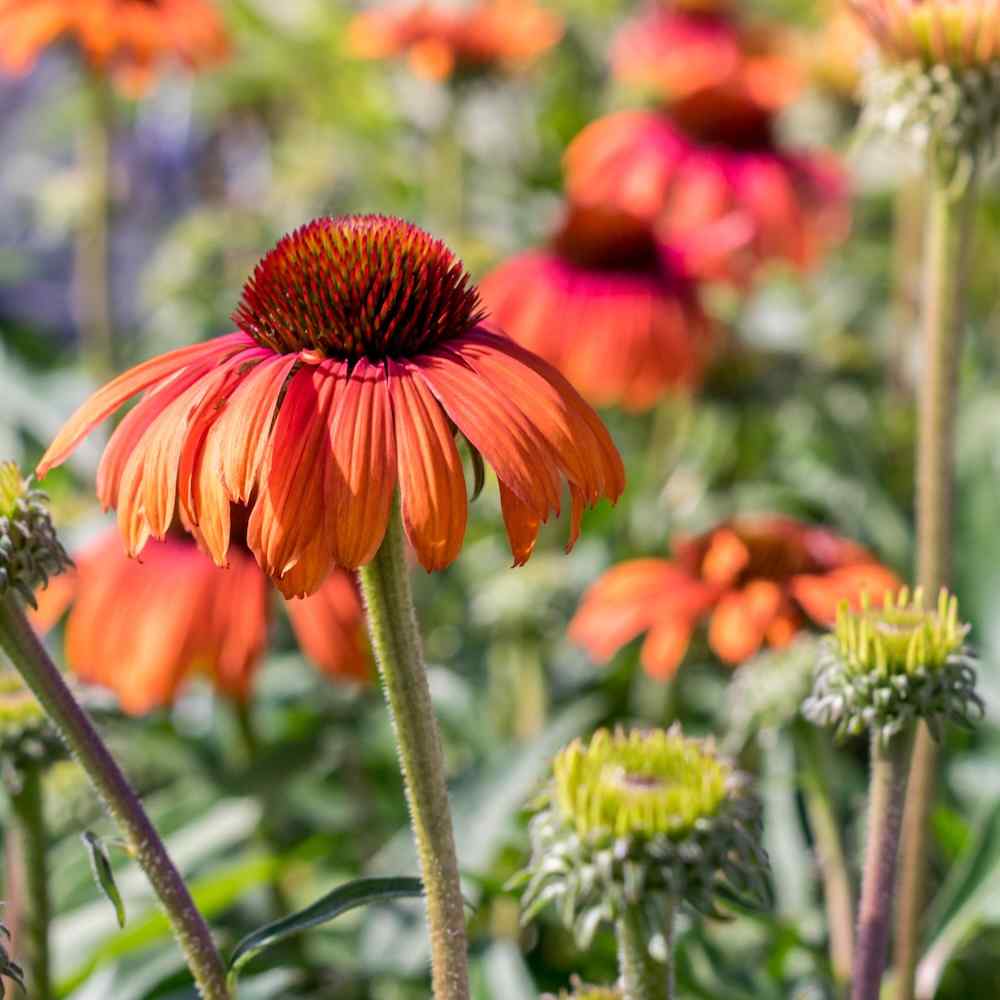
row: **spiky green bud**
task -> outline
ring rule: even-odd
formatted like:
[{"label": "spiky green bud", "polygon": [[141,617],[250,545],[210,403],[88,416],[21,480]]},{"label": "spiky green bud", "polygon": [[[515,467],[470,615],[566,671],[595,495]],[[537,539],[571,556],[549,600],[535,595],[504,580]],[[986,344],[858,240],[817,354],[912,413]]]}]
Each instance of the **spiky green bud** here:
[{"label": "spiky green bud", "polygon": [[885,743],[915,719],[924,719],[935,738],[939,739],[944,721],[967,725],[983,715],[983,703],[975,691],[977,661],[965,642],[970,627],[959,620],[957,600],[942,589],[935,609],[926,609],[920,589],[912,594],[905,588],[876,610],[866,603],[858,613],[843,605],[839,610],[834,632],[824,642],[813,691],[803,706],[803,712],[813,723],[834,728],[839,738],[874,730]]},{"label": "spiky green bud", "polygon": [[49,578],[68,568],[72,564],[57,536],[48,511],[46,494],[31,487],[30,481],[23,479],[16,464],[9,462],[0,464],[0,597],[9,591],[17,593],[28,605],[35,606],[34,592],[48,583]]},{"label": "spiky green bud", "polygon": [[720,901],[759,905],[770,898],[766,855],[760,846],[760,807],[749,791],[746,778],[717,756],[712,744],[686,739],[676,727],[670,730],[600,731],[587,743],[577,740],[556,757],[551,782],[531,823],[532,857],[525,876],[524,919],[529,919],[549,902],[556,904],[565,923],[573,928],[582,948],[586,948],[602,921],[614,922],[627,906],[655,906],[663,896],[713,915],[721,915]]}]

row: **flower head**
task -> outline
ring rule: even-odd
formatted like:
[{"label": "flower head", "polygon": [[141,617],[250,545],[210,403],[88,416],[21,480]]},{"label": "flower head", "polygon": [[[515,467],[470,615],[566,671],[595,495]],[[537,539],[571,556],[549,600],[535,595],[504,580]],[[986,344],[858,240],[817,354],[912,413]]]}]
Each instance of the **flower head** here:
[{"label": "flower head", "polygon": [[[190,538],[178,532],[147,546],[140,561],[127,558],[113,530],[78,555],[76,575],[63,577],[67,584],[42,595],[35,626],[50,627],[71,603],[66,629],[66,658],[72,670],[84,681],[114,690],[125,712],[139,715],[170,704],[190,677],[203,672],[223,695],[238,701],[247,700],[265,649],[271,619],[269,582],[248,553],[237,547],[231,552],[228,572],[217,568]],[[348,574],[336,570],[312,598],[286,602],[287,613],[306,653],[327,675],[343,680],[365,681],[370,670],[360,598]]]},{"label": "flower head", "polygon": [[494,69],[511,71],[528,65],[559,41],[563,30],[562,20],[554,13],[538,6],[531,0],[479,0],[467,7],[425,2],[384,6],[358,14],[349,26],[348,45],[355,56],[368,59],[381,59],[405,55],[413,72],[428,79],[444,79],[455,73],[474,73]]},{"label": "flower head", "polygon": [[571,143],[565,158],[568,195],[579,204],[613,206],[651,221],[661,239],[681,252],[684,269],[695,277],[746,283],[765,263],[781,259],[803,270],[813,265],[846,233],[848,213],[846,181],[840,167],[824,155],[780,152],[768,138],[756,146],[701,145],[684,136],[666,115],[653,111],[623,111],[601,118],[587,126]]},{"label": "flower head", "polygon": [[895,576],[863,548],[823,528],[811,526],[784,516],[755,516],[734,519],[703,535],[676,541],[673,561],[649,558],[629,561],[612,568],[588,590],[570,625],[569,636],[595,659],[603,662],[634,637],[647,632],[640,657],[647,672],[661,679],[673,674],[682,660],[697,622],[708,619],[708,644],[721,660],[736,665],[750,658],[764,645],[785,646],[805,627],[807,618],[824,625],[831,624],[841,599],[858,606],[866,590],[876,600],[899,584]]},{"label": "flower head", "polygon": [[527,918],[550,901],[558,904],[566,922],[575,927],[581,947],[586,946],[601,920],[614,921],[624,906],[649,904],[662,891],[702,912],[716,913],[720,894],[731,894],[751,905],[768,899],[767,859],[759,845],[759,809],[742,776],[715,754],[713,746],[685,738],[676,727],[668,731],[598,731],[589,742],[576,741],[558,755],[553,765],[553,779],[530,826],[533,852],[528,871],[531,877],[524,898]]},{"label": "flower head", "polygon": [[32,488],[30,482],[23,479],[17,466],[13,462],[0,463],[0,597],[12,590],[30,605],[35,606],[35,589],[48,585],[50,577],[58,575],[70,565],[70,561],[55,532],[48,510],[46,494]]},{"label": "flower head", "polygon": [[976,659],[964,643],[970,627],[959,620],[957,600],[942,589],[935,609],[926,608],[921,590],[901,589],[877,609],[866,602],[859,608],[839,607],[835,629],[827,641],[812,694],[803,709],[808,718],[820,725],[833,726],[841,737],[871,730],[886,742],[915,718],[923,718],[938,739],[945,720],[965,725],[983,714],[983,703],[975,692]]},{"label": "flower head", "polygon": [[193,70],[202,69],[226,57],[229,44],[217,10],[206,0],[23,0],[0,0],[0,66],[15,74],[28,71],[44,48],[66,37],[76,43],[89,63],[100,72],[107,72],[128,96],[140,97],[167,63],[179,62]]},{"label": "flower head", "polygon": [[700,381],[714,331],[701,307],[696,285],[686,277],[646,222],[613,209],[570,206],[563,224],[547,249],[519,254],[484,278],[481,292],[494,320],[514,339],[558,368],[590,403],[599,406],[619,404],[634,412],[654,406],[667,392],[693,389]]},{"label": "flower head", "polygon": [[626,23],[615,40],[612,52],[612,72],[623,81],[650,91],[666,106],[672,119],[689,134],[710,141],[741,145],[769,132],[773,115],[796,98],[801,86],[801,74],[795,63],[779,53],[772,34],[759,30],[747,30],[726,16],[655,6]]},{"label": "flower head", "polygon": [[625,486],[622,461],[602,423],[560,374],[504,336],[481,326],[476,293],[448,248],[410,224],[378,215],[317,220],[284,239],[258,266],[235,314],[239,332],[156,358],[116,378],[81,407],[57,437],[39,466],[40,475],[66,458],[95,425],[140,391],[147,394],[115,430],[98,473],[98,495],[105,507],[116,507],[129,554],[139,554],[150,537],[164,538],[176,515],[221,566],[230,548],[232,503],[251,508],[246,541],[261,566],[287,596],[304,596],[317,591],[335,565],[352,569],[371,560],[383,539],[397,485],[407,535],[425,569],[442,569],[455,559],[463,541],[467,517],[466,481],[455,439],[456,431],[496,469],[507,531],[517,565],[529,559],[541,524],[561,511],[563,482],[568,484],[571,508],[570,546],[578,535],[583,509],[604,497],[616,500]]}]

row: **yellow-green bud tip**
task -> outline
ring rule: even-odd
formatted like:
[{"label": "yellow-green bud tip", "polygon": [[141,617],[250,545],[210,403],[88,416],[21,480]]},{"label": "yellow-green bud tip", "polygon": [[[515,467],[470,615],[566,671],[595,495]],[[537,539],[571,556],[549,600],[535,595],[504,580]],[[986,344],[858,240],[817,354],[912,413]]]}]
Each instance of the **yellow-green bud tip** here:
[{"label": "yellow-green bud tip", "polygon": [[732,770],[697,741],[685,738],[676,731],[599,731],[587,743],[577,740],[558,755],[554,763],[555,799],[564,818],[582,837],[596,831],[608,831],[619,837],[684,836],[699,820],[713,817],[725,801]]}]

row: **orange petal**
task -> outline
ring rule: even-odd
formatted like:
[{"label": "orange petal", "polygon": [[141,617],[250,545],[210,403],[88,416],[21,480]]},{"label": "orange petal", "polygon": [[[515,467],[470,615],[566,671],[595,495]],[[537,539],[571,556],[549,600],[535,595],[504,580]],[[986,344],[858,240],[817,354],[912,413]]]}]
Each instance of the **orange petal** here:
[{"label": "orange petal", "polygon": [[643,667],[650,676],[658,680],[667,680],[675,674],[684,657],[688,647],[693,628],[691,622],[679,616],[663,618],[650,630],[642,646],[640,660]]},{"label": "orange petal", "polygon": [[836,621],[837,607],[846,600],[855,609],[859,608],[864,593],[877,605],[881,603],[886,593],[898,590],[901,584],[899,579],[891,570],[877,563],[867,563],[861,565],[844,567],[825,574],[808,574],[795,577],[790,584],[792,597],[814,621],[823,626],[830,626]]},{"label": "orange petal", "polygon": [[735,532],[727,528],[722,528],[712,533],[707,550],[702,560],[701,573],[705,581],[724,587],[731,585],[750,562],[750,552],[746,545]]},{"label": "orange petal", "polygon": [[523,503],[515,493],[507,487],[503,480],[499,480],[499,487],[502,513],[516,567],[525,564],[532,554],[540,528],[540,521],[529,506]]},{"label": "orange petal", "polygon": [[152,359],[120,375],[95,393],[75,412],[60,431],[36,468],[37,478],[43,478],[51,468],[63,463],[95,426],[137,394],[192,364],[217,361],[255,343],[245,334],[237,332],[207,342],[186,347]]},{"label": "orange petal", "polygon": [[781,598],[780,590],[772,583],[765,581],[754,581],[743,590],[727,593],[719,602],[712,615],[709,626],[708,643],[721,660],[734,664],[742,662],[755,654],[760,648],[779,606]]},{"label": "orange petal", "polygon": [[456,558],[464,539],[467,520],[467,498],[463,467],[454,442],[453,433],[438,402],[420,375],[399,364],[387,362],[394,417],[398,468],[404,528],[422,566],[429,571],[443,569]]}]

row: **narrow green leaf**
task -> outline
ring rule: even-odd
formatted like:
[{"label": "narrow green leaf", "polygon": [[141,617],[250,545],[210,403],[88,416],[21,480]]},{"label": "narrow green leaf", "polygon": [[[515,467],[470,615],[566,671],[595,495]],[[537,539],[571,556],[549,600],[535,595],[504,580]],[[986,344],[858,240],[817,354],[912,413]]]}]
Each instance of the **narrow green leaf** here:
[{"label": "narrow green leaf", "polygon": [[343,913],[360,906],[388,901],[394,899],[420,897],[423,891],[421,880],[410,877],[374,877],[355,880],[339,887],[299,912],[265,926],[247,936],[236,946],[229,963],[231,978],[250,960],[272,946],[302,931],[327,923]]},{"label": "narrow green leaf", "polygon": [[105,848],[100,838],[90,831],[85,831],[81,836],[89,854],[93,874],[99,888],[114,907],[119,927],[124,928],[126,924],[126,913],[124,903],[115,881],[114,874]]}]

